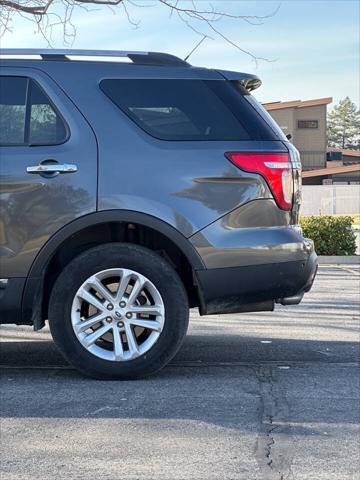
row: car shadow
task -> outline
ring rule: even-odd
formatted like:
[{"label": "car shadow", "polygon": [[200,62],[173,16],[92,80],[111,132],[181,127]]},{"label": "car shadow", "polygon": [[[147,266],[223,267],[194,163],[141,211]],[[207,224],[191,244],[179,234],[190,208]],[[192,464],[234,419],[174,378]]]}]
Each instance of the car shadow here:
[{"label": "car shadow", "polygon": [[[170,364],[182,366],[189,364],[216,364],[233,363],[258,364],[270,362],[279,363],[293,362],[300,363],[318,362],[323,363],[334,363],[359,362],[360,346],[358,342],[348,341],[334,341],[294,339],[265,337],[253,337],[234,334],[219,334],[218,325],[213,332],[210,326],[207,335],[192,333],[187,336],[180,350]],[[34,341],[31,333],[23,336],[12,332],[2,331],[0,336],[2,340],[0,350],[0,366],[7,368],[27,368],[70,367],[64,359],[51,339],[45,338],[39,338]]]}]

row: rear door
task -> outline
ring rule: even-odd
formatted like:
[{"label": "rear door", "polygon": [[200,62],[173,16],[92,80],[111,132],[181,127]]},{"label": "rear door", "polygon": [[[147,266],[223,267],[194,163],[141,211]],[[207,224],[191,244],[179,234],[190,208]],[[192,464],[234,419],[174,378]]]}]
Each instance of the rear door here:
[{"label": "rear door", "polygon": [[94,133],[80,112],[53,80],[40,70],[30,68],[6,67],[1,69],[0,84],[0,278],[26,277],[33,261],[37,254],[50,237],[62,227],[76,218],[96,210],[97,172],[97,146]]}]

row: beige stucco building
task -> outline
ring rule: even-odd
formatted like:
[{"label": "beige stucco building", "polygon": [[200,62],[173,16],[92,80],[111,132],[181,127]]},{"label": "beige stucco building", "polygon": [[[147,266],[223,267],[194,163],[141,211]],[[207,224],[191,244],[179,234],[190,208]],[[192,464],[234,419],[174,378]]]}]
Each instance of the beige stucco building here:
[{"label": "beige stucco building", "polygon": [[331,97],[303,101],[299,100],[292,101],[267,103],[263,105],[283,130],[286,135],[291,135],[291,140],[300,152],[303,166],[303,170],[322,168],[326,167],[327,138],[326,131],[326,127],[327,105],[333,101]]},{"label": "beige stucco building", "polygon": [[360,151],[346,150],[327,147],[326,121],[327,117],[327,105],[333,101],[331,97],[303,101],[299,100],[292,101],[267,103],[263,105],[283,130],[286,135],[291,135],[291,140],[300,152],[303,171],[303,181],[304,185],[338,183],[343,184],[360,183]]}]

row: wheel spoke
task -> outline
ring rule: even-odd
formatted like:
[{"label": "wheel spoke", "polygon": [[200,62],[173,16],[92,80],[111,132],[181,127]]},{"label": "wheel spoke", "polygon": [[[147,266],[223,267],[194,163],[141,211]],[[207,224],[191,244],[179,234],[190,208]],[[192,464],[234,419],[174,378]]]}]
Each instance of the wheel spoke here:
[{"label": "wheel spoke", "polygon": [[125,332],[127,340],[129,350],[131,358],[135,357],[139,355],[139,351],[136,339],[131,327],[130,324],[125,324]]},{"label": "wheel spoke", "polygon": [[129,306],[133,305],[135,301],[140,294],[144,287],[146,282],[140,277],[139,276],[136,280],[135,284],[133,286],[132,290],[128,299],[128,304]]},{"label": "wheel spoke", "polygon": [[157,316],[162,315],[161,306],[157,305],[145,305],[143,306],[132,306],[127,310],[130,312],[134,314],[152,315],[156,315]]},{"label": "wheel spoke", "polygon": [[116,294],[116,299],[115,301],[119,303],[120,301],[123,297],[128,286],[131,276],[126,274],[127,273],[123,273],[123,274],[119,283],[119,285]]},{"label": "wheel spoke", "polygon": [[145,320],[143,319],[135,318],[128,321],[132,324],[132,325],[142,327],[144,328],[153,330],[157,332],[161,332],[162,330],[161,326],[158,321],[150,320]]},{"label": "wheel spoke", "polygon": [[92,345],[111,328],[111,324],[106,324],[95,331],[91,334],[87,335],[85,339],[83,341],[84,346],[87,348],[91,346]]},{"label": "wheel spoke", "polygon": [[104,305],[93,295],[89,292],[83,288],[81,289],[80,289],[77,295],[84,300],[95,307],[100,312],[104,311]]},{"label": "wheel spoke", "polygon": [[119,330],[117,326],[113,326],[113,332],[114,350],[115,360],[118,361],[122,360],[124,355],[123,347],[121,337]]},{"label": "wheel spoke", "polygon": [[111,303],[113,302],[115,298],[114,297],[112,293],[105,287],[99,279],[94,276],[89,280],[87,284],[94,289],[98,293],[107,301]]},{"label": "wheel spoke", "polygon": [[106,318],[106,314],[104,313],[99,313],[101,314],[96,314],[93,316],[83,321],[81,321],[75,325],[74,326],[76,330],[77,333],[80,333],[95,325]]}]

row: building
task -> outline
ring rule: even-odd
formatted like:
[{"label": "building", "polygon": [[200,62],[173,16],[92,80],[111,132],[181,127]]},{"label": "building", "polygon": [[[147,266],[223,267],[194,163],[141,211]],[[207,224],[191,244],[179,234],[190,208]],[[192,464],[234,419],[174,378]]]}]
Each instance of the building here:
[{"label": "building", "polygon": [[299,100],[267,103],[262,104],[282,129],[286,135],[291,136],[291,140],[300,153],[303,171],[303,183],[311,185],[322,184],[348,184],[360,182],[360,151],[344,150],[327,147],[326,123],[327,119],[327,105],[333,101],[331,97],[303,101]]},{"label": "building", "polygon": [[[303,171],[302,176],[302,183],[305,185],[317,185],[321,184],[326,185],[343,185],[360,184],[360,162],[349,165],[345,165],[340,162],[329,162],[326,168]],[[360,201],[360,191],[358,194]]]},{"label": "building", "polygon": [[267,103],[263,105],[283,130],[286,135],[291,135],[291,140],[300,153],[303,166],[303,170],[323,168],[326,168],[327,154],[327,142],[326,127],[327,107],[332,101],[331,97],[303,101],[299,100],[280,102]]},{"label": "building", "polygon": [[327,152],[327,161],[335,162],[336,161],[341,161],[345,165],[351,165],[355,163],[360,163],[360,150],[341,149],[334,147],[328,147]]}]

